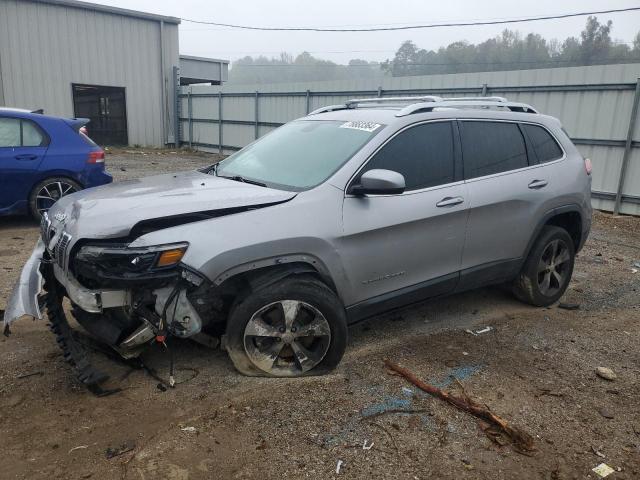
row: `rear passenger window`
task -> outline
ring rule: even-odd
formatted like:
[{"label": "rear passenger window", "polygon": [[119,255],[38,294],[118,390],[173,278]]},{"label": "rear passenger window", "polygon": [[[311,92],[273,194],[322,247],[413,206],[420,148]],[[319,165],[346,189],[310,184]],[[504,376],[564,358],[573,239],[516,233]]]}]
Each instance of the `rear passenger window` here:
[{"label": "rear passenger window", "polygon": [[13,118],[0,118],[0,147],[17,147],[21,145],[20,124],[20,120]]},{"label": "rear passenger window", "polygon": [[524,138],[517,124],[504,122],[470,121],[463,121],[462,142],[465,175],[466,179],[474,178],[526,167],[528,163]]},{"label": "rear passenger window", "polygon": [[405,178],[406,190],[415,190],[454,182],[455,173],[453,129],[451,122],[436,122],[418,125],[403,131],[383,146],[369,162],[363,172],[374,169],[388,169],[402,174]]},{"label": "rear passenger window", "polygon": [[43,146],[46,142],[46,138],[38,127],[30,121],[26,120],[22,120],[15,118],[0,118],[0,147],[30,147]]},{"label": "rear passenger window", "polygon": [[41,146],[44,142],[44,136],[36,125],[29,121],[22,120],[22,146],[29,147]]},{"label": "rear passenger window", "polygon": [[528,138],[539,163],[549,162],[560,158],[564,155],[562,150],[556,141],[547,130],[539,126],[528,124],[521,124],[522,127]]}]

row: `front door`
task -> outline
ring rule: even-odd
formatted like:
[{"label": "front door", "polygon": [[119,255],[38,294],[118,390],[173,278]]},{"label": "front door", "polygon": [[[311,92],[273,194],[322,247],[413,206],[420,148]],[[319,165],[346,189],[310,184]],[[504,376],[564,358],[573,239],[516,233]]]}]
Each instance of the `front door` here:
[{"label": "front door", "polygon": [[457,127],[451,120],[418,124],[403,130],[378,150],[361,171],[359,175],[370,169],[389,169],[400,173],[405,177],[406,189],[403,194],[358,196],[346,195],[343,210],[342,258],[354,293],[353,303],[365,304],[365,314],[373,314],[378,307],[382,310],[450,291],[456,286],[464,241],[467,211],[466,187],[462,181],[461,157],[455,132]]},{"label": "front door", "polygon": [[128,145],[125,89],[121,87],[110,87],[90,85],[83,85],[73,84],[74,115],[78,118],[89,118],[90,122],[87,126],[90,137],[97,143],[101,145]]},{"label": "front door", "polygon": [[12,209],[26,203],[34,182],[34,174],[47,151],[48,139],[47,135],[33,121],[7,116],[0,116],[0,209]]}]

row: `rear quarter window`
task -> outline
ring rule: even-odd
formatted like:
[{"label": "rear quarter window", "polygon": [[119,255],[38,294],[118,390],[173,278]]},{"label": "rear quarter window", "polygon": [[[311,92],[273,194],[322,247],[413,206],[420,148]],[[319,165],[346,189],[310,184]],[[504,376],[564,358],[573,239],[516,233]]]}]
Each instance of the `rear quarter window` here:
[{"label": "rear quarter window", "polygon": [[539,163],[544,163],[559,159],[563,156],[563,151],[551,134],[544,128],[538,125],[526,124],[521,124],[522,127],[526,134]]},{"label": "rear quarter window", "polygon": [[475,178],[527,167],[528,163],[525,140],[517,123],[485,121],[462,121],[462,143],[465,177],[467,179]]}]

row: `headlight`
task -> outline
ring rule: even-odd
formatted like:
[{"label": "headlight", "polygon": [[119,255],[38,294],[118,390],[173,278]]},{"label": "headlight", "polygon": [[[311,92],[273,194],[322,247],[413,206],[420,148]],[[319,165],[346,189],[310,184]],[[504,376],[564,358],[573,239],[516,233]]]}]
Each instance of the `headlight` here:
[{"label": "headlight", "polygon": [[160,245],[155,246],[130,248],[126,246],[104,246],[88,245],[81,247],[74,259],[76,265],[83,270],[90,266],[104,271],[112,275],[118,275],[137,274],[154,271],[160,271],[174,267],[181,261],[188,247],[188,242]]}]

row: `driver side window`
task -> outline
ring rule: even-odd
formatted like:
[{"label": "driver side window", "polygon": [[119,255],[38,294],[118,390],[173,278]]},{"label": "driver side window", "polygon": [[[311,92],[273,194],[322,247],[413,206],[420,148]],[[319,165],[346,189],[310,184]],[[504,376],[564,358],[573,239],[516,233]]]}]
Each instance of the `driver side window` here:
[{"label": "driver side window", "polygon": [[452,121],[426,123],[411,127],[397,135],[381,148],[367,164],[365,168],[361,173],[374,169],[385,169],[397,172],[404,176],[406,185],[406,191],[421,189],[451,183],[456,180],[455,161],[455,150],[453,128]]}]

